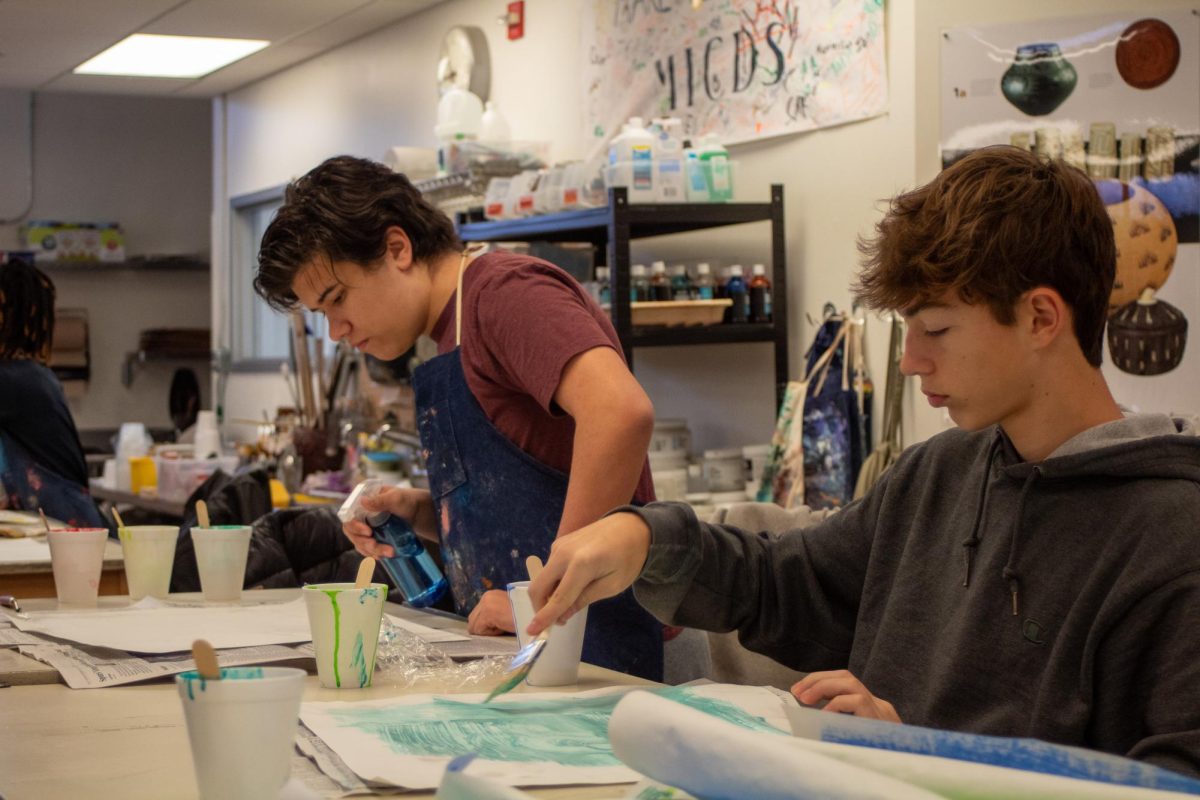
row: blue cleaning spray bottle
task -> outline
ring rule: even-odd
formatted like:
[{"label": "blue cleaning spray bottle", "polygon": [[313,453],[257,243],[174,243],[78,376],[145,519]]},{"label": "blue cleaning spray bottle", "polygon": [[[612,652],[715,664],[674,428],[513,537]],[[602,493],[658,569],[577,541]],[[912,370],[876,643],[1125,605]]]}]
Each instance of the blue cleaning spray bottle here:
[{"label": "blue cleaning spray bottle", "polygon": [[382,480],[370,479],[357,485],[336,514],[342,522],[361,520],[371,529],[376,540],[395,549],[392,557],[378,559],[409,605],[420,608],[432,605],[444,596],[448,583],[407,520],[384,511],[371,513],[362,508],[361,500],[379,493],[388,487]]}]

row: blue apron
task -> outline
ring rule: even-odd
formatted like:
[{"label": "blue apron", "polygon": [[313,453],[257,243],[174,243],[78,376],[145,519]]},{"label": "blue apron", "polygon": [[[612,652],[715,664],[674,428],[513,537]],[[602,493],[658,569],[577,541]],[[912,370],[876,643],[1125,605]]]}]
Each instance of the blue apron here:
[{"label": "blue apron", "polygon": [[[436,511],[444,565],[458,613],[468,615],[487,589],[504,589],[508,583],[527,579],[525,557],[535,554],[546,560],[559,526],[567,492],[568,476],[527,454],[494,427],[467,385],[459,348],[422,363],[413,376],[418,427],[426,459],[430,488]],[[637,604],[630,589],[618,596],[589,606],[582,658],[586,662],[656,681],[663,679],[662,625]]]}]

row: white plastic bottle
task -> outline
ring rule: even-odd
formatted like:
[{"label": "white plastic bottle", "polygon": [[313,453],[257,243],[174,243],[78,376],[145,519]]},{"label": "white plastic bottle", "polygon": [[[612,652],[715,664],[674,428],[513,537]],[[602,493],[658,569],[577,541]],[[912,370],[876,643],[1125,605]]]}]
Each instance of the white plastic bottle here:
[{"label": "white plastic bottle", "polygon": [[682,129],[682,121],[677,118],[663,118],[655,120],[652,132],[658,136],[657,148],[655,154],[658,200],[664,203],[680,203],[686,201],[686,181],[684,167],[683,141],[679,134]]},{"label": "white plastic bottle", "polygon": [[714,134],[707,134],[701,141],[701,146],[699,150],[699,157],[703,166],[709,189],[709,200],[713,202],[727,202],[731,200],[733,195],[732,179],[727,150],[721,145]]},{"label": "white plastic bottle", "polygon": [[656,137],[645,128],[641,117],[632,117],[619,135],[612,140],[609,150],[610,186],[624,186],[628,188],[629,201],[633,203],[652,203],[657,201],[657,192],[655,178],[655,157]]}]

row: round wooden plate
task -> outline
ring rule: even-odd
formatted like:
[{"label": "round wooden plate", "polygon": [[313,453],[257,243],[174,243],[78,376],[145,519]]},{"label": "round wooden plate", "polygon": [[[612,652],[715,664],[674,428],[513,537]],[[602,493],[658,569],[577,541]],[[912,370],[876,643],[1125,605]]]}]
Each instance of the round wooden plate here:
[{"label": "round wooden plate", "polygon": [[1158,19],[1146,18],[1130,24],[1122,33],[1115,52],[1115,60],[1118,71],[1127,84],[1137,89],[1152,89],[1166,82],[1174,73],[1179,63],[1181,50],[1179,40],[1170,25]]}]

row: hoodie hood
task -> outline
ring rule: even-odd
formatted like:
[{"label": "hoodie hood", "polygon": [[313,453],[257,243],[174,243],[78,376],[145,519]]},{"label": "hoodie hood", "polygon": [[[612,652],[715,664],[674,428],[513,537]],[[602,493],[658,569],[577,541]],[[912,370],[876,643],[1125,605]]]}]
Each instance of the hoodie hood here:
[{"label": "hoodie hood", "polygon": [[986,457],[986,467],[979,491],[977,507],[970,535],[961,543],[964,549],[964,587],[969,586],[973,556],[981,540],[980,533],[995,462],[1000,461],[998,471],[1000,478],[1020,482],[1021,488],[1010,532],[1009,557],[1002,574],[1012,596],[1012,615],[1019,616],[1021,575],[1019,569],[1021,537],[1025,527],[1022,523],[1027,499],[1041,481],[1070,480],[1092,477],[1154,479],[1182,479],[1200,483],[1200,439],[1192,420],[1161,415],[1130,415],[1122,419],[1092,428],[1067,441],[1042,462],[1032,463],[1023,461],[1002,429],[997,427]]}]

